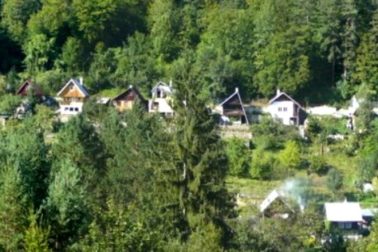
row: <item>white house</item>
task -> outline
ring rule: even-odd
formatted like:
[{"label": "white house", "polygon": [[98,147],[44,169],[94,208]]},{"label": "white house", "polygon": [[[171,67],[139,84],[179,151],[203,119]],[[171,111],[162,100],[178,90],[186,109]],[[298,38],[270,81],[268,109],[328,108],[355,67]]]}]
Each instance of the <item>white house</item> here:
[{"label": "white house", "polygon": [[168,86],[165,82],[159,81],[154,87],[151,91],[153,97],[149,100],[148,105],[148,111],[151,113],[159,113],[165,116],[166,117],[172,117],[174,113],[170,103],[171,103],[172,99],[173,91],[172,84],[171,81],[169,85]]},{"label": "white house", "polygon": [[325,208],[326,220],[331,223],[332,226],[337,227],[344,230],[353,229],[358,230],[363,222],[364,222],[361,208],[359,202],[349,202],[345,201],[343,202],[339,202],[325,203]]},{"label": "white house", "polygon": [[61,116],[60,118],[64,120],[71,116],[76,115],[82,112],[84,103],[90,95],[83,84],[83,80],[81,77],[79,80],[75,79],[70,79],[65,85],[57,94],[57,98],[56,98],[59,103],[59,109],[58,111]]},{"label": "white house", "polygon": [[287,94],[278,90],[276,94],[269,102],[268,106],[267,111],[273,118],[278,120],[282,122],[283,124],[288,125],[303,125],[304,121],[306,117],[306,113],[304,109],[300,104]]}]

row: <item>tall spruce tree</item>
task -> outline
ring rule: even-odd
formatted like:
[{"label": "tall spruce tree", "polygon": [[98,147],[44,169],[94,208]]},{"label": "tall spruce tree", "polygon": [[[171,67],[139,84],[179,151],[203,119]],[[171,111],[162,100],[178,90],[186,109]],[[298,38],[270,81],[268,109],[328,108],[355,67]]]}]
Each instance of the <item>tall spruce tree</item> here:
[{"label": "tall spruce tree", "polygon": [[204,89],[203,83],[199,82],[198,70],[193,67],[193,57],[190,55],[185,55],[183,59],[177,62],[175,69],[175,96],[174,109],[176,113],[175,128],[175,154],[177,159],[176,164],[177,170],[180,175],[179,181],[181,210],[187,219],[188,223],[188,233],[197,232],[209,223],[221,228],[222,235],[226,234],[227,227],[225,221],[226,217],[231,213],[232,206],[231,197],[226,188],[225,183],[225,178],[227,170],[227,159],[220,138],[216,132],[216,125],[206,105],[209,92]]},{"label": "tall spruce tree", "polygon": [[375,11],[373,18],[371,22],[371,27],[369,31],[363,35],[362,40],[359,47],[357,51],[356,70],[353,74],[353,80],[358,84],[363,84],[368,86],[371,90],[378,91],[378,11]]},{"label": "tall spruce tree", "polygon": [[23,236],[23,231],[27,224],[27,199],[24,194],[24,186],[23,186],[20,172],[16,167],[4,167],[1,173],[0,200],[0,250],[9,251],[17,251],[21,249],[21,243]]}]

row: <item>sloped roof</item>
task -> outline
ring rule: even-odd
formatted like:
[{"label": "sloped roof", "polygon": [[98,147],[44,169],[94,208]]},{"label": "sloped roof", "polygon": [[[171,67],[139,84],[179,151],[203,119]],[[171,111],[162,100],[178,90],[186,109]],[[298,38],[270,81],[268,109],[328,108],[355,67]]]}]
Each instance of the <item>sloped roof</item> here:
[{"label": "sloped roof", "polygon": [[34,91],[35,89],[35,93],[37,96],[41,96],[42,95],[42,91],[40,87],[41,86],[39,86],[35,84],[30,80],[26,80],[20,87],[17,91],[16,93],[17,95],[21,95],[25,89],[28,89],[28,87],[33,87]]},{"label": "sloped roof", "polygon": [[326,217],[327,221],[336,222],[361,222],[363,221],[362,216],[362,211],[359,203],[355,202],[334,202],[330,203],[325,203],[325,207]]},{"label": "sloped roof", "polygon": [[235,92],[228,97],[222,102],[217,106],[222,106],[229,101],[234,97],[236,96],[239,101],[240,104],[244,115],[247,123],[249,123],[249,121],[243,105],[243,103],[240,95],[239,90],[238,88],[235,88]]},{"label": "sloped roof", "polygon": [[264,200],[260,205],[260,211],[261,213],[265,212],[266,208],[267,210],[271,204],[278,199],[281,199],[284,204],[292,211],[293,211],[289,205],[285,200],[286,197],[282,191],[277,190],[273,190]]},{"label": "sloped roof", "polygon": [[57,96],[60,96],[64,91],[71,83],[75,85],[80,91],[83,95],[84,97],[88,97],[89,95],[88,91],[87,90],[84,86],[85,85],[81,84],[79,80],[71,78],[65,85],[57,94]]},{"label": "sloped roof", "polygon": [[287,99],[292,101],[294,103],[300,108],[303,110],[305,110],[299,103],[286,93],[285,92],[277,91],[277,93],[269,102],[269,104],[271,104],[281,97],[283,96],[287,98]]},{"label": "sloped roof", "polygon": [[138,89],[132,86],[129,87],[129,88],[117,96],[112,99],[113,101],[116,100],[120,99],[121,98],[127,94],[128,93],[132,91],[134,91],[137,95],[142,101],[146,101],[146,100],[143,96],[139,91]]},{"label": "sloped roof", "polygon": [[168,94],[172,94],[173,93],[173,89],[171,85],[169,85],[162,81],[160,81],[152,88],[151,92],[154,93],[155,91],[155,90],[159,89],[164,91],[164,92]]}]

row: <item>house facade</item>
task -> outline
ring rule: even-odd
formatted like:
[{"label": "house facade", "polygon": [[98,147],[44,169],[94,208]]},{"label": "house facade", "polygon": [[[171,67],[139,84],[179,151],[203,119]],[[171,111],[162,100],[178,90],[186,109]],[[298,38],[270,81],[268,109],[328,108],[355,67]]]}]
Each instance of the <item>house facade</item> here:
[{"label": "house facade", "polygon": [[166,117],[172,117],[174,114],[171,104],[173,97],[173,93],[172,82],[168,85],[160,80],[154,87],[151,91],[151,96],[153,97],[149,100],[148,105],[148,112],[153,113],[158,113]]},{"label": "house facade", "polygon": [[112,99],[112,102],[116,109],[120,112],[126,111],[127,110],[131,110],[136,103],[139,103],[143,108],[147,108],[147,101],[141,94],[138,90],[138,89],[132,86],[130,86],[127,90],[123,92],[116,97]]},{"label": "house facade", "polygon": [[343,230],[353,230],[358,231],[361,227],[364,222],[361,208],[359,202],[349,202],[345,201],[343,202],[339,202],[325,203],[324,207],[325,209],[326,221],[330,223],[331,228],[337,228]]},{"label": "house facade", "polygon": [[280,121],[285,125],[303,125],[306,118],[306,113],[304,108],[300,104],[287,94],[278,90],[277,91],[276,96],[269,101],[269,104],[267,109],[268,113],[272,116],[272,118],[276,119]]},{"label": "house facade", "polygon": [[74,79],[70,79],[65,85],[57,94],[57,100],[59,104],[59,115],[66,117],[76,115],[82,112],[83,106],[85,101],[89,98],[89,94],[87,90],[84,86],[82,78],[78,79],[80,80]]},{"label": "house facade", "polygon": [[218,105],[216,106],[215,111],[221,115],[222,115],[221,119],[221,123],[225,124],[229,123],[230,124],[249,124],[248,116],[247,116],[238,88],[235,88],[235,92],[228,97],[222,102]]}]

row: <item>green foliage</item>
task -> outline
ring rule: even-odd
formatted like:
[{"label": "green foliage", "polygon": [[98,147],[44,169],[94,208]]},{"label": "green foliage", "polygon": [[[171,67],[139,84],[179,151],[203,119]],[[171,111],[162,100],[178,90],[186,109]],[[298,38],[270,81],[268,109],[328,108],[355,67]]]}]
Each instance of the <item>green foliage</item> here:
[{"label": "green foliage", "polygon": [[309,162],[310,163],[308,169],[309,172],[311,173],[315,173],[319,175],[322,175],[327,173],[329,169],[329,167],[324,158],[325,157],[320,156],[316,156],[314,155],[310,157]]},{"label": "green foliage", "polygon": [[17,107],[21,104],[21,98],[18,96],[11,95],[7,94],[9,95],[4,95],[1,97],[0,106],[0,110],[2,114],[8,114],[13,115],[16,111]]},{"label": "green foliage", "polygon": [[274,168],[276,167],[276,162],[273,156],[273,155],[270,154],[262,150],[253,151],[251,166],[251,167],[249,172],[252,178],[261,179],[268,179],[273,177]]},{"label": "green foliage", "polygon": [[298,143],[294,141],[289,141],[285,144],[285,148],[280,152],[279,157],[280,162],[283,167],[288,170],[296,169],[300,168],[302,159],[301,158],[301,151],[300,147]]},{"label": "green foliage", "polygon": [[227,159],[220,139],[216,132],[216,123],[206,107],[206,102],[208,97],[204,84],[200,81],[198,73],[193,67],[193,59],[187,54],[184,61],[179,62],[174,72],[177,82],[174,104],[174,108],[177,114],[175,122],[175,134],[174,143],[177,174],[177,182],[180,192],[180,207],[187,218],[188,224],[189,232],[194,232],[199,229],[202,225],[213,224],[220,229],[222,238],[225,238],[227,229],[226,228],[225,218],[232,213],[232,206],[231,195],[229,194],[225,185],[225,179],[227,171]]},{"label": "green foliage", "polygon": [[30,222],[29,226],[26,230],[25,232],[24,243],[25,250],[29,252],[46,252],[50,251],[48,244],[49,230],[44,230],[37,222],[37,215],[33,213],[32,212],[29,216],[29,222]]},{"label": "green foliage", "polygon": [[229,174],[235,176],[240,176],[242,177],[247,175],[248,174],[249,166],[249,161],[250,155],[248,147],[247,147],[245,142],[241,139],[233,138],[226,143],[226,152],[228,159],[229,170]]},{"label": "green foliage", "polygon": [[6,27],[9,32],[14,38],[16,40],[20,42],[25,38],[27,33],[27,29],[26,25],[31,15],[39,10],[41,4],[39,0],[3,0],[2,3],[2,12],[1,10],[2,17],[1,21],[2,25]]},{"label": "green foliage", "polygon": [[282,148],[286,140],[299,140],[300,137],[296,128],[290,126],[286,126],[274,120],[270,117],[267,116],[262,118],[262,120],[257,124],[252,124],[252,134],[254,138],[254,142],[264,150],[276,150]]},{"label": "green foliage", "polygon": [[71,243],[75,242],[87,230],[90,216],[89,217],[88,198],[86,194],[85,185],[82,180],[82,175],[78,167],[77,167],[70,161],[62,161],[56,169],[52,176],[51,182],[48,189],[48,196],[43,208],[46,217],[53,228],[51,231],[50,235],[55,241],[54,248],[59,250]]},{"label": "green foliage", "polygon": [[23,231],[27,224],[27,209],[28,201],[24,194],[26,189],[23,184],[20,171],[16,168],[12,167],[2,167],[1,175],[0,196],[0,247],[7,251],[15,251],[21,249],[21,244],[23,237]]},{"label": "green foliage", "polygon": [[334,168],[333,168],[328,172],[327,177],[327,186],[332,192],[336,193],[336,190],[340,189],[343,184],[343,177],[341,173],[341,172]]}]

